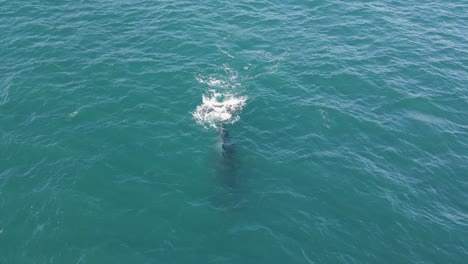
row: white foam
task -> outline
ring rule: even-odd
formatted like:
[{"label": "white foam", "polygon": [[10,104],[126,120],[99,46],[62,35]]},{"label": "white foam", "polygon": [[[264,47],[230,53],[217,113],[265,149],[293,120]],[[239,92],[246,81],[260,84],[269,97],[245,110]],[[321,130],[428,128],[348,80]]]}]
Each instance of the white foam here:
[{"label": "white foam", "polygon": [[219,74],[215,76],[204,76],[200,74],[199,74],[194,78],[201,84],[203,84],[208,86],[212,88],[220,88],[233,89],[237,88],[241,85],[240,84],[237,79],[238,79],[238,72],[227,65],[223,65],[223,70],[225,74]]},{"label": "white foam", "polygon": [[195,119],[197,123],[205,127],[210,127],[215,128],[222,122],[232,124],[236,122],[240,119],[239,112],[244,106],[247,100],[247,96],[236,96],[230,92],[224,93],[217,92],[214,90],[209,90],[207,95],[202,95],[202,104],[198,106],[192,114]]},{"label": "white foam", "polygon": [[75,111],[71,113],[68,115],[68,118],[69,120],[75,117],[78,113],[78,111]]},{"label": "white foam", "polygon": [[226,87],[227,85],[227,83],[225,81],[212,77],[205,78],[201,76],[197,76],[196,79],[199,83],[209,85],[207,86],[214,87]]},{"label": "white foam", "polygon": [[202,102],[195,110],[192,114],[197,123],[207,128],[210,127],[215,128],[219,126],[221,122],[232,124],[238,121],[240,118],[239,114],[246,103],[247,97],[242,95],[241,85],[238,79],[238,74],[237,70],[233,69],[226,64],[222,65],[222,73],[216,75],[206,76],[199,74],[194,78],[200,83],[207,86],[207,91],[202,97]]}]

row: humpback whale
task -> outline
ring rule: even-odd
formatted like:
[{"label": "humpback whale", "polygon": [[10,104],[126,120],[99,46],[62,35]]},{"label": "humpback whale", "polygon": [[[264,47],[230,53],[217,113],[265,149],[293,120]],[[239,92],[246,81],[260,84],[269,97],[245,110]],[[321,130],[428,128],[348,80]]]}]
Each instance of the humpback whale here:
[{"label": "humpback whale", "polygon": [[220,131],[222,143],[222,152],[223,156],[229,158],[229,156],[230,156],[234,155],[234,147],[232,143],[231,142],[229,132],[224,123],[222,123]]},{"label": "humpback whale", "polygon": [[225,185],[230,188],[235,188],[237,184],[237,173],[238,163],[235,149],[234,145],[231,141],[229,132],[224,123],[222,123],[220,129],[221,151],[220,177],[222,177],[222,180]]}]

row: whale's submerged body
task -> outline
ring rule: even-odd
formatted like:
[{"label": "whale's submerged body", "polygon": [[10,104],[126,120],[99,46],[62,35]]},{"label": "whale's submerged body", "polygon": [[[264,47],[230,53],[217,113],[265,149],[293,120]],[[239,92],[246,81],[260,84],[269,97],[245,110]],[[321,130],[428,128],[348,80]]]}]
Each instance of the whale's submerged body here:
[{"label": "whale's submerged body", "polygon": [[235,147],[231,140],[229,132],[224,123],[223,122],[220,129],[221,151],[221,160],[219,174],[223,184],[227,187],[231,188],[235,188],[238,183],[238,178],[237,173],[238,165]]}]

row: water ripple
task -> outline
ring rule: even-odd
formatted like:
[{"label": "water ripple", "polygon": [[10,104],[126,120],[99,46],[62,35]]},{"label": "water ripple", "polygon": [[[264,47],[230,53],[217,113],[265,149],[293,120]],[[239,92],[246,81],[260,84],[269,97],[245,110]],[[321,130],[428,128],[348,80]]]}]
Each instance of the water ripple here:
[{"label": "water ripple", "polygon": [[[28,1],[0,1],[0,197],[0,262],[11,263],[184,262],[352,263],[413,262],[462,263],[467,253],[467,217],[468,99],[466,93],[468,44],[467,5],[461,1],[312,1],[244,0],[238,1],[86,1],[52,3],[32,0]],[[240,186],[238,190],[225,190],[218,183],[216,150],[217,134],[196,124],[192,115],[204,96],[213,104],[205,112],[220,114],[209,89],[239,99],[242,104],[223,104],[232,107],[230,131],[240,165],[237,171]]]}]

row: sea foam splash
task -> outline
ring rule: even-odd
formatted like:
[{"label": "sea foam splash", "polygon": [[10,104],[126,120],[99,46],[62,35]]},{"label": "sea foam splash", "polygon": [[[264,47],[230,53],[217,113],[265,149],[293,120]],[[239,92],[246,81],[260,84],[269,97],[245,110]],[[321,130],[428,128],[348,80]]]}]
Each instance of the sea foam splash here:
[{"label": "sea foam splash", "polygon": [[202,95],[202,104],[198,106],[192,114],[196,121],[201,125],[205,127],[211,127],[215,128],[222,122],[232,124],[236,122],[240,119],[238,112],[242,109],[246,102],[247,98],[246,96],[236,96],[232,94],[228,93],[219,93],[214,90],[209,90],[209,95]]},{"label": "sea foam splash", "polygon": [[209,88],[206,95],[202,95],[202,104],[198,106],[192,114],[197,123],[207,128],[209,127],[216,128],[222,123],[232,124],[236,122],[240,119],[239,113],[245,105],[247,100],[246,96],[239,95],[238,87],[241,85],[237,81],[237,72],[225,66],[225,72],[228,73],[229,77],[223,80],[212,77],[207,77],[197,76],[196,78],[199,83],[207,85]]}]

